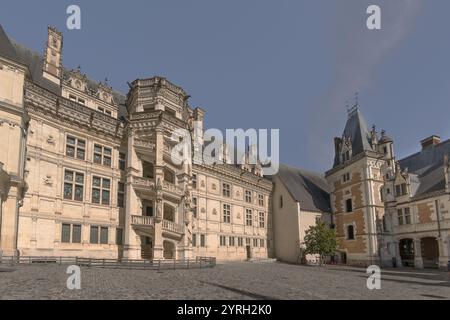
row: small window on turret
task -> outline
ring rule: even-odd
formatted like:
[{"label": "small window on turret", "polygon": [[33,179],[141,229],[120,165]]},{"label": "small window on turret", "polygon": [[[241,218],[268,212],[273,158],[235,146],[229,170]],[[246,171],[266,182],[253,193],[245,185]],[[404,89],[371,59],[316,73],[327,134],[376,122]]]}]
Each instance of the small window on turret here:
[{"label": "small window on turret", "polygon": [[388,150],[386,146],[384,146],[383,149],[384,154],[386,155],[388,152]]}]

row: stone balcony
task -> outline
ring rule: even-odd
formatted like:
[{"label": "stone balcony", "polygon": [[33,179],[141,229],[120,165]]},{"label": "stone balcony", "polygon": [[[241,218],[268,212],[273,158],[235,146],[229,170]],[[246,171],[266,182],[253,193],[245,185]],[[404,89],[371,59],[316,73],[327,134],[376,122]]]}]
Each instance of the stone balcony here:
[{"label": "stone balcony", "polygon": [[[140,233],[147,235],[151,232],[154,232],[155,222],[156,224],[154,217],[149,216],[135,215],[131,215],[131,224],[137,231],[141,231]],[[162,220],[162,231],[171,237],[177,238],[181,238],[184,234],[184,225],[180,224],[167,220]]]},{"label": "stone balcony", "polygon": [[131,217],[131,224],[134,225],[139,226],[143,226],[154,227],[155,222],[153,217],[149,216],[133,215]]}]

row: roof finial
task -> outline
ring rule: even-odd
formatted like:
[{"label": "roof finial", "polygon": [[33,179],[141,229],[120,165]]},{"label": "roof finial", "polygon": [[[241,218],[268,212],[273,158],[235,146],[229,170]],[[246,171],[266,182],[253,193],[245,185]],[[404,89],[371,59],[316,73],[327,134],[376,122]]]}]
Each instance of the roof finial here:
[{"label": "roof finial", "polygon": [[357,107],[359,104],[359,93],[357,90],[355,93],[355,106]]}]

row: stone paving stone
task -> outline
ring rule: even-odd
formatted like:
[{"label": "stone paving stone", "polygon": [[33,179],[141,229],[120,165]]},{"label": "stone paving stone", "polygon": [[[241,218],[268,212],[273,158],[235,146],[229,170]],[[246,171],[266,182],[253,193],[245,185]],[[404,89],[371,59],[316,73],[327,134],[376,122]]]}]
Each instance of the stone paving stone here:
[{"label": "stone paving stone", "polygon": [[381,290],[368,290],[366,286],[367,275],[365,269],[359,268],[330,266],[322,267],[303,266],[277,263],[219,263],[215,268],[183,270],[166,270],[162,272],[151,270],[128,270],[120,269],[81,268],[81,290],[69,290],[66,286],[67,277],[66,270],[67,266],[51,265],[25,266],[0,266],[0,299],[180,299],[222,299],[226,300],[243,299],[404,299],[450,299],[450,276],[446,273],[435,270],[395,269],[382,270]]}]

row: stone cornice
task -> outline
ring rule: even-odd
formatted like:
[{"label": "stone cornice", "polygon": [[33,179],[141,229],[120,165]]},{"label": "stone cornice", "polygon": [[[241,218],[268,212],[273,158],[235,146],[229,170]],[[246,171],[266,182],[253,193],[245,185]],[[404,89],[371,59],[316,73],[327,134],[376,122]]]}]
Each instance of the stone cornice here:
[{"label": "stone cornice", "polygon": [[44,117],[86,128],[86,129],[118,138],[122,138],[124,133],[124,124],[120,121],[89,108],[52,93],[40,87],[33,83],[26,81],[25,86],[25,94],[24,99],[25,103],[25,107],[28,111],[37,113]]}]

